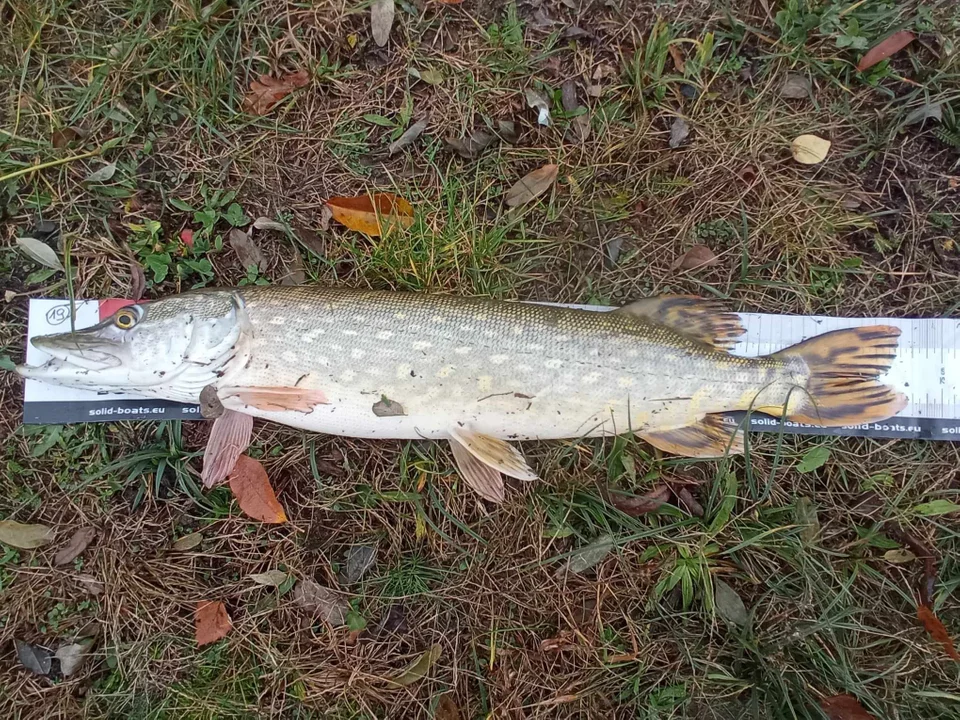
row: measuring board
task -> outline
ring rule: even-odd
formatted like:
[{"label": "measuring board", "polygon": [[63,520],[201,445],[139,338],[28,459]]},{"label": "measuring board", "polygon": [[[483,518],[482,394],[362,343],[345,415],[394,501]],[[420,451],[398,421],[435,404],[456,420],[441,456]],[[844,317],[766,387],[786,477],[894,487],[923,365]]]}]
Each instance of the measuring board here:
[{"label": "measuring board", "polygon": [[[938,319],[842,318],[739,313],[746,331],[733,350],[734,354],[746,356],[769,354],[806,339],[833,330],[860,326],[895,325],[902,330],[896,359],[890,370],[879,379],[906,394],[910,402],[897,416],[880,423],[839,428],[827,428],[790,422],[758,414],[751,414],[750,425],[753,430],[815,435],[838,435],[886,438],[908,438],[960,440],[960,399],[957,392],[960,379],[960,355],[957,347],[960,334],[960,319]],[[101,393],[49,385],[27,379],[24,398],[24,424],[57,424],[130,420],[201,419],[199,407],[127,394]],[[28,337],[70,330],[70,305],[66,300],[32,299],[29,306]],[[81,329],[97,323],[131,301],[117,300],[89,300],[75,302],[75,327]],[[50,357],[27,342],[27,363],[35,365],[44,363]],[[730,413],[726,421],[736,423],[742,420],[743,413]],[[609,307],[573,305],[583,309],[608,312]]]}]

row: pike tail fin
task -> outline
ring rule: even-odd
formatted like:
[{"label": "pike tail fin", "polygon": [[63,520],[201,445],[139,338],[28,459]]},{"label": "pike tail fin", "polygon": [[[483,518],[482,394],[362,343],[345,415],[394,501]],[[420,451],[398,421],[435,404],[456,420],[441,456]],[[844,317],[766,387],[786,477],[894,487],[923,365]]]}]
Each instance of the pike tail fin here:
[{"label": "pike tail fin", "polygon": [[791,421],[833,427],[881,421],[894,415],[907,405],[907,397],[876,379],[888,370],[896,356],[900,329],[892,326],[866,326],[828,332],[775,353],[772,357],[789,362],[797,358],[804,362],[809,372],[809,380],[805,389],[795,389],[785,404],[786,417]]}]

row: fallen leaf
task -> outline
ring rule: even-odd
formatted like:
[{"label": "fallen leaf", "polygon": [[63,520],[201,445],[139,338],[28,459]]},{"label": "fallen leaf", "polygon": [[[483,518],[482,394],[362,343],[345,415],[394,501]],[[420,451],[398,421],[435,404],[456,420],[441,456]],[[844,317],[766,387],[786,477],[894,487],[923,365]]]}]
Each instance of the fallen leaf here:
[{"label": "fallen leaf", "polygon": [[903,123],[907,126],[923,122],[927,119],[933,119],[939,122],[942,121],[942,103],[925,103],[925,104],[909,113]]},{"label": "fallen leaf", "polygon": [[780,90],[780,96],[789,99],[804,99],[810,97],[812,93],[812,83],[807,77],[794,73],[789,73],[786,77],[784,82]]},{"label": "fallen leaf", "polygon": [[194,246],[194,230],[187,228],[182,230],[179,236],[181,241],[188,247],[192,249]]},{"label": "fallen leaf", "polygon": [[561,85],[561,99],[563,108],[565,112],[570,113],[574,112],[579,106],[577,98],[576,84],[573,79],[568,79]]},{"label": "fallen leaf", "polygon": [[84,180],[84,182],[97,183],[101,183],[109,181],[115,175],[117,168],[116,162],[105,165],[97,170],[90,173]]},{"label": "fallen leaf", "polygon": [[430,85],[438,85],[442,83],[444,79],[444,76],[441,70],[434,68],[419,69],[415,68],[408,68],[408,74]]},{"label": "fallen leaf", "polygon": [[705,245],[699,244],[693,246],[674,262],[670,269],[675,270],[690,270],[718,265],[720,261],[710,248]]},{"label": "fallen leaf", "polygon": [[439,697],[433,717],[434,720],[461,720],[461,714],[458,706],[455,701],[452,693],[446,693]]},{"label": "fallen leaf", "polygon": [[377,551],[376,547],[363,545],[357,545],[349,548],[346,553],[344,567],[341,572],[339,579],[344,584],[352,584],[358,582],[366,573],[371,568],[376,564]]},{"label": "fallen leaf", "polygon": [[704,509],[700,503],[695,499],[689,489],[683,486],[676,495],[678,500],[688,511],[692,515],[698,517],[704,517],[705,513]]},{"label": "fallen leaf", "polygon": [[201,478],[204,487],[211,488],[224,480],[236,466],[237,460],[249,446],[252,439],[253,423],[252,416],[226,409],[214,420],[204,453]]},{"label": "fallen leaf", "polygon": [[402,603],[393,603],[388,609],[386,614],[380,624],[376,634],[378,638],[384,635],[398,635],[407,631],[407,609]]},{"label": "fallen leaf", "polygon": [[609,492],[610,503],[622,512],[633,517],[656,511],[670,499],[671,491],[667,485],[659,485],[649,492],[641,496],[630,496],[615,492]]},{"label": "fallen leaf", "polygon": [[685,62],[681,48],[675,43],[670,43],[668,46],[668,51],[674,64],[676,70],[681,74],[685,74]]},{"label": "fallen leaf", "polygon": [[575,644],[571,630],[561,630],[559,634],[556,636],[542,640],[540,644],[540,651],[546,653],[558,653],[575,647]]},{"label": "fallen leaf", "polygon": [[791,144],[791,151],[795,160],[803,164],[817,164],[821,162],[826,158],[831,146],[831,142],[811,134],[798,136]]},{"label": "fallen leaf", "polygon": [[32,260],[44,266],[55,270],[64,271],[64,268],[56,252],[48,245],[41,241],[31,237],[19,237],[15,240],[22,252]]},{"label": "fallen leaf", "polygon": [[414,223],[413,207],[404,199],[391,193],[374,193],[376,194],[351,197],[334,197],[326,201],[326,206],[330,208],[333,218],[350,229],[375,237],[391,231],[397,226],[408,228]]},{"label": "fallen leaf", "polygon": [[497,125],[497,133],[502,140],[510,144],[515,144],[518,140],[518,134],[516,128],[516,124],[510,120],[498,120]]},{"label": "fallen leaf", "polygon": [[188,551],[193,549],[201,544],[203,540],[203,536],[201,532],[194,532],[179,538],[171,544],[172,550],[182,552]]},{"label": "fallen leaf", "polygon": [[949,657],[956,661],[960,662],[960,654],[956,649],[954,642],[946,628],[936,615],[932,609],[926,605],[921,604],[918,608],[917,614],[918,618],[926,630],[934,640],[940,643]]},{"label": "fallen leaf", "polygon": [[900,31],[886,38],[865,53],[857,66],[857,70],[861,72],[871,67],[898,52],[912,42],[916,37],[911,31]]},{"label": "fallen leaf", "polygon": [[811,498],[805,496],[798,499],[795,505],[795,521],[800,528],[800,536],[806,545],[814,544],[820,532],[820,525],[816,506]]},{"label": "fallen leaf", "polygon": [[427,119],[421,119],[412,125],[398,138],[388,146],[388,153],[391,155],[401,149],[410,145],[420,136],[427,126]]},{"label": "fallen leaf", "polygon": [[143,268],[135,258],[131,255],[128,259],[128,264],[130,268],[130,282],[131,286],[129,296],[134,302],[138,302],[144,295],[146,288],[146,280]]},{"label": "fallen leaf", "polygon": [[617,265],[621,255],[622,247],[626,238],[623,236],[617,236],[604,243],[605,258],[604,256],[604,264],[607,269],[614,269]]},{"label": "fallen leaf", "polygon": [[589,139],[592,129],[592,125],[590,115],[585,112],[572,118],[565,134],[565,139],[571,142],[580,143],[584,143]]},{"label": "fallen leaf", "polygon": [[735,590],[721,579],[714,578],[714,601],[717,613],[724,620],[740,627],[746,626],[749,621],[749,615],[743,601]]},{"label": "fallen leaf", "polygon": [[525,92],[525,96],[529,107],[538,111],[538,124],[548,127],[551,123],[550,106],[548,101],[542,93],[532,88],[528,88]]},{"label": "fallen leaf", "polygon": [[10,520],[2,520],[0,524],[0,542],[21,549],[33,549],[41,547],[53,541],[56,533],[52,528],[41,524],[24,524]]},{"label": "fallen leaf", "polygon": [[680,116],[674,118],[671,128],[669,143],[669,147],[674,149],[680,146],[690,133],[690,128],[688,123]]},{"label": "fallen leaf", "polygon": [[229,475],[230,488],[244,513],[253,518],[271,524],[283,523],[287,521],[287,517],[271,486],[265,470],[259,461],[241,454]]},{"label": "fallen leaf", "polygon": [[915,513],[924,516],[937,516],[956,512],[960,512],[960,505],[945,499],[938,499],[933,501],[916,505],[913,509]]},{"label": "fallen leaf", "polygon": [[888,562],[895,564],[903,564],[915,561],[917,557],[914,553],[909,550],[900,548],[902,549],[891,549],[884,553],[884,559]]},{"label": "fallen leaf", "polygon": [[251,81],[250,91],[243,101],[243,109],[251,114],[265,115],[294,90],[305,87],[310,83],[310,77],[306,70],[300,70],[295,73],[285,75],[281,78],[275,78],[269,75],[261,75],[258,80]]},{"label": "fallen leaf", "polygon": [[435,644],[405,669],[392,678],[388,678],[388,681],[395,685],[404,686],[410,685],[422,679],[429,671],[442,654],[442,648],[439,644]]},{"label": "fallen leaf", "polygon": [[83,137],[83,133],[76,127],[70,126],[54,131],[52,135],[51,141],[54,148],[59,149],[65,148],[78,139]]},{"label": "fallen leaf", "polygon": [[237,255],[242,266],[245,270],[251,267],[256,267],[259,272],[264,272],[267,268],[266,262],[260,250],[253,241],[249,234],[235,227],[229,231],[228,240],[230,245]]},{"label": "fallen leaf", "polygon": [[259,230],[269,230],[281,232],[286,232],[287,228],[283,223],[262,216],[253,221],[253,227]]},{"label": "fallen leaf", "polygon": [[85,574],[77,575],[77,580],[81,586],[88,594],[96,596],[102,594],[104,590],[104,583],[92,576]]},{"label": "fallen leaf", "polygon": [[454,138],[446,138],[445,142],[452,150],[465,159],[473,159],[477,157],[488,147],[496,141],[496,136],[482,130],[475,130],[471,135],[461,140]]},{"label": "fallen leaf", "polygon": [[580,548],[565,561],[555,572],[555,576],[560,576],[568,572],[581,573],[597,564],[607,556],[614,547],[613,535],[605,534],[595,540]]},{"label": "fallen leaf", "polygon": [[371,6],[371,27],[374,40],[378,46],[383,47],[388,41],[395,15],[395,7],[394,0],[375,0]]},{"label": "fallen leaf", "polygon": [[95,528],[89,527],[85,527],[77,530],[65,547],[58,551],[54,559],[54,565],[59,566],[65,565],[70,563],[82,554],[96,536],[97,532]]},{"label": "fallen leaf", "polygon": [[351,609],[349,603],[338,593],[311,580],[302,580],[294,587],[291,597],[295,604],[311,612],[319,612],[320,619],[336,628],[345,625],[347,616]]},{"label": "fallen leaf", "polygon": [[54,655],[60,662],[60,670],[64,677],[69,677],[77,671],[93,645],[93,639],[87,639],[80,642],[63,645],[59,648]]},{"label": "fallen leaf", "polygon": [[195,637],[198,647],[218,641],[227,635],[233,627],[231,620],[223,603],[219,601],[201,601],[197,603],[195,614]]},{"label": "fallen leaf", "polygon": [[378,417],[390,417],[403,416],[406,414],[403,407],[399,402],[391,400],[385,396],[381,396],[380,400],[373,404],[372,409],[373,413]]},{"label": "fallen leaf", "polygon": [[829,460],[831,453],[829,448],[821,446],[816,446],[806,451],[795,469],[801,473],[809,473],[820,468]]},{"label": "fallen leaf", "polygon": [[277,569],[259,573],[252,574],[247,577],[257,584],[272,587],[278,587],[288,580],[289,574],[283,571]]},{"label": "fallen leaf", "polygon": [[594,37],[593,33],[577,25],[569,25],[561,32],[561,37],[565,39],[571,39],[575,40],[582,39],[591,39]]},{"label": "fallen leaf", "polygon": [[49,650],[43,647],[15,639],[15,646],[18,659],[22,665],[33,672],[38,675],[45,676],[49,674],[51,667],[51,660],[53,653]]},{"label": "fallen leaf", "polygon": [[529,173],[507,190],[504,196],[505,203],[511,208],[531,201],[548,191],[558,176],[559,166],[555,164],[547,164]]},{"label": "fallen leaf", "polygon": [[[296,235],[299,240],[308,251],[320,258],[326,257],[326,244],[323,238],[318,234],[309,228],[299,226],[296,230]],[[326,204],[321,207],[320,228],[323,232],[329,231],[329,223],[332,218],[332,211]]]},{"label": "fallen leaf", "polygon": [[285,263],[286,274],[280,279],[280,284],[290,286],[303,285],[306,281],[306,272],[302,257],[299,251],[295,247],[292,248],[293,256],[289,263]]},{"label": "fallen leaf", "polygon": [[821,701],[821,706],[824,711],[831,720],[876,720],[875,717],[864,709],[857,699],[849,695],[844,694],[826,698]]}]

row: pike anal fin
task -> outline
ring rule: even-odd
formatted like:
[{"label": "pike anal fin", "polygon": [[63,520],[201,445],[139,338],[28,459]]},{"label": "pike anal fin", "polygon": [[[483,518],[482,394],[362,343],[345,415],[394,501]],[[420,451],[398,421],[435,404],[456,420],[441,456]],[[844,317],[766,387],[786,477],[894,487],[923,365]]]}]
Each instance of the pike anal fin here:
[{"label": "pike anal fin", "polygon": [[719,350],[730,350],[743,333],[744,329],[737,315],[726,310],[721,302],[695,296],[679,295],[663,295],[639,300],[619,308],[615,312],[632,314],[666,327]]},{"label": "pike anal fin", "polygon": [[218,393],[219,398],[223,401],[234,399],[244,406],[256,408],[265,411],[293,411],[307,413],[311,412],[317,405],[328,404],[328,400],[325,394],[320,390],[291,387],[281,387],[256,386],[252,387],[229,387],[221,388]]},{"label": "pike anal fin", "polygon": [[700,458],[715,458],[730,454],[741,454],[744,450],[744,441],[743,432],[737,424],[729,425],[724,423],[722,415],[710,414],[697,422],[683,427],[659,431],[647,431],[640,434],[641,438],[660,450],[682,456]]},{"label": "pike anal fin", "polygon": [[450,445],[459,471],[465,482],[483,497],[494,502],[502,502],[504,498],[504,485],[501,473],[521,480],[530,481],[537,479],[537,474],[530,468],[522,454],[506,441],[458,426],[450,430]]}]

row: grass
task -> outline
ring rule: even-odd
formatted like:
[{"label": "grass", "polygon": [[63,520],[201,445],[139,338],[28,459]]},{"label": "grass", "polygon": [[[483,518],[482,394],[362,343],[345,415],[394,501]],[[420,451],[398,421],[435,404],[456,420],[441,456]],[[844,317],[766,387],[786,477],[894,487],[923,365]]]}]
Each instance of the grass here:
[{"label": "grass", "polygon": [[[202,285],[281,280],[299,257],[309,282],[571,302],[616,303],[663,291],[715,295],[746,311],[944,317],[957,308],[960,69],[948,46],[960,29],[954,4],[787,2],[765,11],[701,2],[573,8],[505,3],[399,5],[389,46],[373,46],[366,6],[337,4],[120,0],[86,4],[0,2],[3,128],[0,132],[0,274],[8,294],[1,309],[0,356],[21,358],[27,298],[67,294],[68,283],[19,255],[12,242],[42,220],[54,221],[71,250],[72,291],[85,298],[127,293],[131,255],[144,267],[148,297]],[[278,528],[247,523],[223,489],[203,493],[196,482],[206,429],[202,423],[118,423],[57,428],[19,427],[20,382],[0,374],[2,461],[0,516],[47,523],[63,533],[92,524],[100,535],[74,565],[53,567],[53,550],[17,551],[0,545],[0,704],[6,717],[363,718],[434,717],[442,694],[451,693],[463,717],[821,718],[821,697],[852,693],[878,718],[960,718],[957,670],[914,619],[921,562],[890,563],[892,521],[936,549],[940,561],[932,604],[954,635],[960,633],[960,529],[953,515],[921,515],[918,504],[957,497],[953,444],[752,435],[749,455],[726,464],[662,457],[634,439],[533,444],[523,448],[547,480],[534,486],[513,485],[503,507],[482,508],[453,474],[447,451],[435,445],[331,439],[258,423],[254,451],[263,460],[292,521]],[[280,592],[250,583],[248,575],[278,568],[334,588],[347,547],[376,545],[377,561],[362,581],[346,587],[356,636],[316,623]],[[413,229],[376,241],[321,223],[321,200],[371,189],[397,191],[418,210]],[[53,645],[95,637],[94,652],[76,676],[56,682],[29,674],[14,660],[13,638]],[[682,479],[706,509],[702,518],[675,507],[633,519],[605,502],[607,486],[638,494]],[[309,70],[313,83],[261,119],[239,110],[248,83],[262,73]],[[279,219],[290,231],[254,234],[269,268],[251,276],[224,241],[231,227],[260,216]],[[517,178],[548,161],[562,166],[557,186],[540,203],[508,213],[498,198]],[[223,599],[236,629],[208,649],[193,646],[192,610],[197,600]],[[444,145],[502,120],[515,121],[520,139],[464,161]],[[910,48],[862,74],[854,69],[863,49],[901,28],[921,34]],[[589,114],[591,135],[583,145],[564,138],[576,114],[561,111],[561,85],[571,77]],[[834,143],[828,162],[807,168],[790,160],[789,141],[809,131]],[[424,680],[400,690],[383,683],[438,642],[444,653]],[[749,620],[743,627],[726,623],[716,605],[713,579],[724,579],[744,602]],[[556,568],[605,535],[614,538],[610,553],[581,575]],[[722,262],[707,270],[677,273],[672,263],[696,242],[709,245]],[[382,151],[412,120],[430,119],[418,143],[388,158]],[[523,96],[529,86],[552,98],[554,126],[541,128]],[[778,92],[789,72],[812,82],[811,99],[783,99]],[[671,123],[681,115],[693,130],[681,148],[668,148]],[[940,103],[942,120],[907,125],[911,112]],[[173,539],[201,531],[203,543],[186,553],[170,550]],[[825,464],[805,472],[804,459],[817,446],[830,450]],[[438,71],[440,83],[416,82],[409,69]],[[105,183],[85,179],[110,162],[117,170]],[[82,589],[87,574],[105,583],[98,596]],[[69,147],[55,146],[55,132],[77,131]],[[574,42],[563,33],[573,24],[591,34]],[[179,240],[184,229],[194,230],[193,251]]]}]

